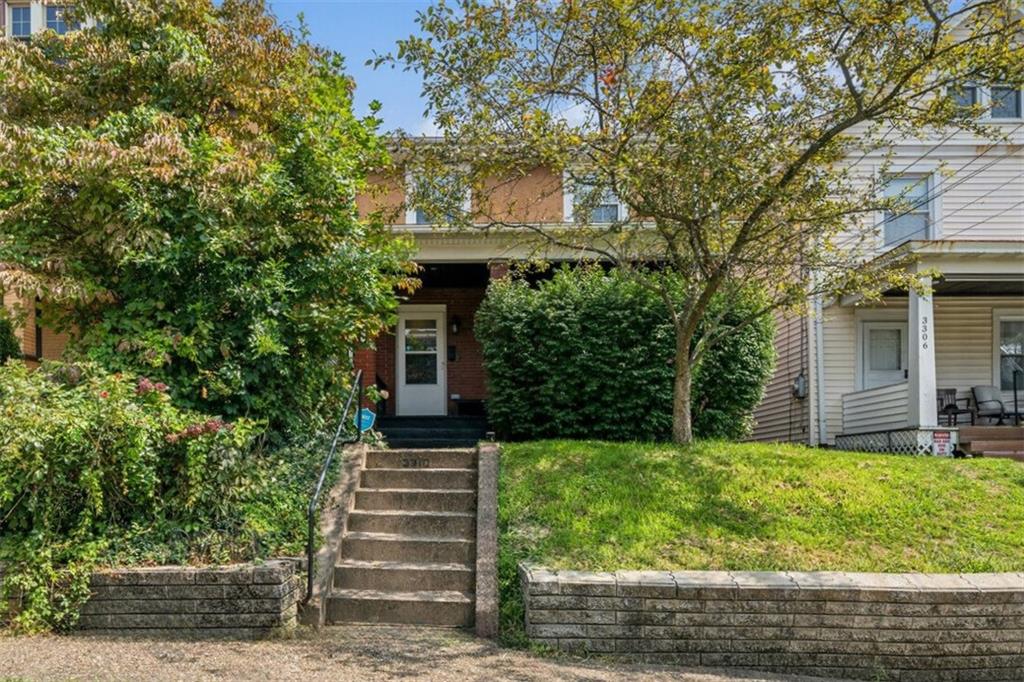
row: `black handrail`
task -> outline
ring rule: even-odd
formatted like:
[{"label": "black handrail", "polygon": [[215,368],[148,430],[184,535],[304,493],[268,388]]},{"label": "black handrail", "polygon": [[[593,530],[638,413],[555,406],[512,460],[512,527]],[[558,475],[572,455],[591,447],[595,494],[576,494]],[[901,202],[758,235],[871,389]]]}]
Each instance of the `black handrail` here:
[{"label": "black handrail", "polygon": [[354,436],[341,440],[341,436],[349,417],[349,412],[354,398],[358,393],[358,402],[356,406],[356,412],[358,416],[362,407],[364,394],[363,387],[363,370],[358,370],[355,375],[354,382],[347,399],[329,451],[324,463],[315,489],[311,497],[307,511],[307,531],[306,562],[307,584],[306,595],[303,603],[308,603],[313,597],[315,524],[319,500],[326,478],[329,469],[339,444],[347,444],[360,442],[362,433],[362,422],[361,415],[356,420],[356,432]]}]

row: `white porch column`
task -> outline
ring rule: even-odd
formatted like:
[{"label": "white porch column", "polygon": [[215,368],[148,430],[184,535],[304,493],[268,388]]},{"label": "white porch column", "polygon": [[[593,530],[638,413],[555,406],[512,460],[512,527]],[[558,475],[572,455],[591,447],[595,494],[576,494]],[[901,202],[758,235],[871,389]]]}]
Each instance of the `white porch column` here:
[{"label": "white porch column", "polygon": [[925,296],[910,290],[908,312],[909,345],[908,400],[908,420],[910,426],[927,427],[937,426],[937,405],[933,300],[930,290],[932,283],[930,276],[922,279],[922,283],[930,292]]}]

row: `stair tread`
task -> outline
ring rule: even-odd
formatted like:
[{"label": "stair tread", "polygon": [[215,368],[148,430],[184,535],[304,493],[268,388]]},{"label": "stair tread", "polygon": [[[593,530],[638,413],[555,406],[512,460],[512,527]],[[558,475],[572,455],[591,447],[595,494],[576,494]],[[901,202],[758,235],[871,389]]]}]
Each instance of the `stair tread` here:
[{"label": "stair tread", "polygon": [[471,572],[475,569],[470,565],[459,563],[438,563],[371,560],[363,560],[343,559],[334,565],[336,569],[357,568],[365,568],[395,570],[412,570],[437,571],[441,570],[463,572]]},{"label": "stair tread", "polygon": [[476,514],[472,512],[463,512],[419,510],[385,509],[353,509],[349,514],[350,516],[354,514],[364,515],[385,516],[406,516],[427,517],[450,518],[475,518]]},{"label": "stair tread", "polygon": [[436,452],[440,450],[446,453],[455,453],[459,452],[469,454],[476,453],[476,448],[390,448],[388,449],[377,449],[368,451],[368,454],[373,453],[398,454],[422,454]]},{"label": "stair tread", "polygon": [[376,467],[365,471],[382,472],[410,472],[449,473],[476,473],[478,469],[472,468],[448,468],[408,467]]},{"label": "stair tread", "polygon": [[371,488],[359,487],[358,491],[382,493],[422,493],[445,494],[453,493],[468,494],[476,495],[476,490],[470,489],[449,489],[427,488]]},{"label": "stair tread", "polygon": [[467,593],[455,591],[413,591],[403,592],[355,589],[333,588],[330,593],[330,597],[359,600],[409,601],[416,602],[439,602],[462,603],[472,603],[473,596]]},{"label": "stair tread", "polygon": [[451,536],[440,536],[420,535],[358,531],[346,531],[343,536],[343,540],[357,540],[361,539],[365,540],[406,541],[449,542],[470,543],[475,542],[475,538],[470,539]]}]

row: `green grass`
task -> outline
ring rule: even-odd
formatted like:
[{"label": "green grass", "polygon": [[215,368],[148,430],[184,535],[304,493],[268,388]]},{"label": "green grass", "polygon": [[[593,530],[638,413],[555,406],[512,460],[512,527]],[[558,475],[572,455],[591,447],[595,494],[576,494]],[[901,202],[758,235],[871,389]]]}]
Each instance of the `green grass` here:
[{"label": "green grass", "polygon": [[[516,592],[515,563],[525,560],[552,567],[586,570],[649,569],[802,570],[969,572],[1024,570],[1024,465],[1004,459],[956,460],[838,452],[789,445],[701,442],[685,449],[663,444],[546,441],[506,445],[501,460],[499,516],[503,598]],[[506,623],[519,617],[509,599],[503,599]]]}]

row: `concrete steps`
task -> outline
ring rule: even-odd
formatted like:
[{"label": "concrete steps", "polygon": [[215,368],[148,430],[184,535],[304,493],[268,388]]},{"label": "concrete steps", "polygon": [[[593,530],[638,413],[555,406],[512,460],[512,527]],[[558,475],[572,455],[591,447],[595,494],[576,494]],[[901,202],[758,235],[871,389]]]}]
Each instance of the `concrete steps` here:
[{"label": "concrete steps", "polygon": [[406,534],[406,535],[467,537],[474,532],[476,523],[475,513],[466,512],[395,510],[353,510],[348,517],[348,529],[357,532]]},{"label": "concrete steps", "polygon": [[338,589],[333,591],[328,603],[326,620],[330,623],[367,623],[428,625],[454,627],[467,627],[472,624],[474,615],[474,603],[471,596],[460,592],[446,591],[424,591],[396,592],[373,590],[354,590]]},{"label": "concrete steps", "polygon": [[469,566],[459,563],[428,563],[377,561],[361,561],[349,559],[341,562],[336,566],[334,577],[334,587],[342,589],[375,590],[381,591],[400,592],[414,585],[421,590],[432,591],[450,591],[468,594],[474,591],[475,570]]},{"label": "concrete steps", "polygon": [[476,497],[477,475],[475,450],[404,449],[368,452],[341,544],[340,559],[334,568],[333,589],[327,600],[327,623],[383,623],[467,627],[473,624],[475,605],[476,526]]},{"label": "concrete steps", "polygon": [[378,428],[392,448],[471,448],[486,436],[487,429],[486,418],[464,416],[418,417],[383,416],[378,419]]}]

